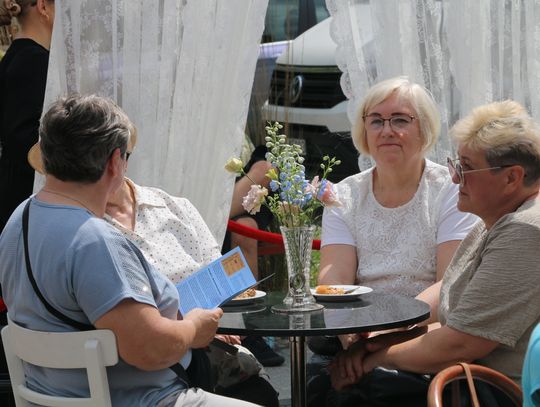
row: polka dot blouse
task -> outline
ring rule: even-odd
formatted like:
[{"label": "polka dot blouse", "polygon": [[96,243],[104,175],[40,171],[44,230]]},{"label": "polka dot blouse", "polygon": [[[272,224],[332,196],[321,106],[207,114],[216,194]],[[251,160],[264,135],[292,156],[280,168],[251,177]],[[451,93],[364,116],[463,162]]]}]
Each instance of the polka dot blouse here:
[{"label": "polka dot blouse", "polygon": [[131,182],[135,192],[136,206],[136,215],[135,230],[131,231],[106,214],[105,219],[117,228],[128,238],[137,245],[151,264],[175,284],[221,256],[220,247],[197,210],[186,198],[172,197],[161,189],[139,186]]}]

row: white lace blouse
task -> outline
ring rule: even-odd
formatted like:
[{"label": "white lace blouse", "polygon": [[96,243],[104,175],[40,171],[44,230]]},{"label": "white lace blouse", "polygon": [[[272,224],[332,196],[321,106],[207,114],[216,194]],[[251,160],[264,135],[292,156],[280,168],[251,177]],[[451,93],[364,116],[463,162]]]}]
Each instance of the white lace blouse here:
[{"label": "white lace blouse", "polygon": [[447,168],[427,160],[417,192],[409,202],[397,208],[386,208],[379,204],[373,193],[373,168],[347,178],[336,185],[337,193],[343,207],[324,209],[322,228],[322,245],[343,244],[355,246],[358,258],[357,283],[371,287],[380,292],[395,293],[410,296],[416,295],[436,281],[436,250],[438,244],[453,240],[462,240],[477,220],[476,216],[458,211],[456,206],[458,193],[457,185],[452,184]]}]

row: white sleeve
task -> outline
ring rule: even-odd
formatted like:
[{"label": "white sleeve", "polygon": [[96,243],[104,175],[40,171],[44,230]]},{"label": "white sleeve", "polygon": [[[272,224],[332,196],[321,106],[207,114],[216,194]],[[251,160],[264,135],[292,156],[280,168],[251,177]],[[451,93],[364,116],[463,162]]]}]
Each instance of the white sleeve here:
[{"label": "white sleeve", "polygon": [[183,214],[188,221],[193,234],[192,238],[194,238],[198,245],[202,258],[200,260],[203,264],[207,264],[221,256],[221,247],[218,243],[204,220],[195,206],[186,198],[172,197],[177,205],[181,212],[175,214],[178,219],[183,219]]},{"label": "white sleeve", "polygon": [[332,207],[328,207],[323,210],[321,240],[321,247],[326,245],[335,244],[344,244],[356,246],[356,242],[342,216],[340,208]]},{"label": "white sleeve", "polygon": [[461,212],[457,209],[458,193],[459,193],[457,185],[452,183],[441,192],[443,195],[440,208],[438,224],[437,239],[437,244],[453,240],[463,240],[473,226],[479,219],[478,217],[470,213]]}]

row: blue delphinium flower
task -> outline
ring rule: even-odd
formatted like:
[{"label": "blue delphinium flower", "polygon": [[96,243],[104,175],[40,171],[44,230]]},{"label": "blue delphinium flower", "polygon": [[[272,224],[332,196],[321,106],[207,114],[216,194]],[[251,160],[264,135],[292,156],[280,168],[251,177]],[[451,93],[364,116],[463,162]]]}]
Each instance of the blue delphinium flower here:
[{"label": "blue delphinium flower", "polygon": [[[321,165],[323,173],[320,182],[318,175],[310,182],[306,179],[303,152],[299,145],[287,143],[285,135],[279,133],[283,126],[277,122],[266,126],[267,137],[265,138],[268,151],[265,156],[267,161],[271,163],[272,167],[266,175],[270,180],[269,187],[274,194],[262,197],[262,194],[257,195],[257,199],[264,199],[264,203],[277,218],[281,225],[289,227],[302,226],[311,224],[318,213],[316,209],[324,205],[334,205],[339,203],[332,190],[331,183],[326,180],[327,175],[332,171],[332,167],[340,164],[339,160],[325,156]],[[231,162],[227,164],[228,170],[238,172]],[[241,175],[247,175],[242,171]]]},{"label": "blue delphinium flower", "polygon": [[270,180],[269,186],[272,191],[275,192],[279,189],[280,185],[278,181],[272,180],[271,182]]}]

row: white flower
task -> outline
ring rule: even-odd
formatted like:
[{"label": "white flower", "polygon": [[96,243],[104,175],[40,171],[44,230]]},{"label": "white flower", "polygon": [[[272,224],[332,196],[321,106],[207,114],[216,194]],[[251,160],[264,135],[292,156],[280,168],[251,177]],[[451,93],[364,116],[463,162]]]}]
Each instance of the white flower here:
[{"label": "white flower", "polygon": [[237,158],[230,158],[227,162],[224,168],[228,171],[232,173],[239,174],[241,174],[244,166],[243,161]]}]

